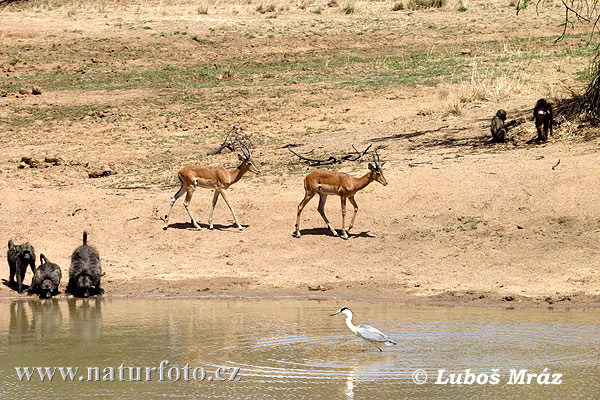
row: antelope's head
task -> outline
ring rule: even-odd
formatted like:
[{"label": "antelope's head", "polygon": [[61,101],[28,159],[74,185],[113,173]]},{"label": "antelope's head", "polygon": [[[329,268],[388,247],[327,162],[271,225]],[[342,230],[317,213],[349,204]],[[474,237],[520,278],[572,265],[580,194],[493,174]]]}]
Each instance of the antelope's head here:
[{"label": "antelope's head", "polygon": [[238,153],[238,158],[241,162],[245,164],[248,169],[249,170],[257,174],[260,174],[260,172],[256,166],[253,159],[251,151],[249,150],[247,146],[240,142],[240,148],[242,151],[243,155],[239,154]]},{"label": "antelope's head", "polygon": [[384,186],[385,186],[389,185],[383,174],[382,167],[385,162],[381,162],[379,156],[376,151],[373,155],[373,157],[374,165],[370,163],[368,165],[369,170],[370,170],[373,176],[373,179]]}]

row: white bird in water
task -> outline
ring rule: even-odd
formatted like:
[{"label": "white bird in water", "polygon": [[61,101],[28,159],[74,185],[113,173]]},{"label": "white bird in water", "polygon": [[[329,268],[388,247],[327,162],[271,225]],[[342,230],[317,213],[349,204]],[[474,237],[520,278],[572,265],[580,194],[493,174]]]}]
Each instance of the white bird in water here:
[{"label": "white bird in water", "polygon": [[368,325],[363,324],[356,326],[352,323],[352,319],[353,315],[350,309],[342,307],[335,313],[330,315],[333,316],[342,313],[346,316],[346,323],[348,327],[356,336],[360,337],[366,341],[375,345],[381,352],[382,350],[378,345],[378,343],[382,343],[389,346],[397,344],[395,340],[389,336],[381,332],[377,329]]}]

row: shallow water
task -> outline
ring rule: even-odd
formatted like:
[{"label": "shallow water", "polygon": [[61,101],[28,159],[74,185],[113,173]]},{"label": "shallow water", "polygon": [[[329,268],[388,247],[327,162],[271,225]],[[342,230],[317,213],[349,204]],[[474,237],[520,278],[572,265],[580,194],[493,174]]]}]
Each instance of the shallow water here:
[{"label": "shallow water", "polygon": [[[399,303],[322,300],[156,299],[41,300],[0,301],[0,398],[123,399],[191,398],[258,399],[270,398],[351,399],[398,398],[592,398],[600,393],[600,317],[597,309],[562,310],[482,308],[407,305]],[[384,347],[382,352],[368,346],[347,329],[342,315],[328,316],[343,305],[353,309],[355,322],[371,324],[399,341],[397,346]],[[79,367],[74,380],[63,381],[59,370],[51,381],[42,382],[36,370],[29,381],[19,380],[16,367]],[[447,380],[450,373],[493,374],[497,368],[498,384],[443,385],[434,384],[440,369],[444,369],[441,380]],[[546,368],[550,375],[561,373],[561,385],[539,385],[535,378],[528,384],[508,384],[512,370],[539,374]],[[427,383],[420,385],[414,384],[413,373],[420,368],[428,374]],[[223,381],[217,381],[216,369],[221,367]],[[205,372],[203,381],[193,381],[193,368],[200,379]],[[131,377],[129,367],[140,367],[139,382],[136,368]],[[160,375],[161,361],[164,367],[163,382]],[[123,382],[118,374],[122,363]],[[189,382],[184,378],[186,363]]]}]

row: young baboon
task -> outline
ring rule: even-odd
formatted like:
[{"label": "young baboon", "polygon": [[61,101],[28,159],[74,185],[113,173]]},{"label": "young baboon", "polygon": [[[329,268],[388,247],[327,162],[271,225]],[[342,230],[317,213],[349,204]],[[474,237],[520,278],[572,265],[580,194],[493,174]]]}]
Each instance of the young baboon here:
[{"label": "young baboon", "polygon": [[58,294],[58,288],[62,275],[60,267],[56,264],[51,262],[42,254],[40,256],[40,264],[35,273],[28,291],[28,295],[38,294],[40,298],[49,298],[54,295]]},{"label": "young baboon", "polygon": [[492,118],[491,123],[492,142],[501,143],[505,141],[508,137],[507,138],[509,128],[514,125],[520,124],[523,121],[517,120],[512,120],[505,123],[507,116],[506,111],[500,108],[496,113],[496,115]]},{"label": "young baboon", "polygon": [[15,274],[17,279],[16,284],[18,293],[23,293],[23,280],[27,270],[27,266],[30,266],[33,273],[35,273],[35,254],[33,246],[29,243],[25,243],[21,245],[15,245],[12,240],[9,240],[8,245],[9,248],[7,254],[7,258],[10,269],[10,277],[9,282],[12,287],[15,288],[15,282],[14,280]]},{"label": "young baboon", "polygon": [[544,99],[539,99],[537,102],[533,112],[535,121],[535,125],[537,130],[537,140],[541,142],[545,142],[548,137],[548,129],[551,135],[553,134],[553,112],[551,104]]},{"label": "young baboon", "polygon": [[504,122],[506,119],[506,111],[502,109],[499,109],[496,114],[491,121],[491,125],[492,141],[498,143],[504,142],[507,131],[505,127]]},{"label": "young baboon", "polygon": [[71,294],[78,297],[88,297],[91,295],[101,295],[105,293],[101,286],[101,277],[102,271],[98,252],[94,247],[87,245],[87,232],[83,231],[83,244],[73,251],[69,273],[69,281],[66,290],[66,294]]}]

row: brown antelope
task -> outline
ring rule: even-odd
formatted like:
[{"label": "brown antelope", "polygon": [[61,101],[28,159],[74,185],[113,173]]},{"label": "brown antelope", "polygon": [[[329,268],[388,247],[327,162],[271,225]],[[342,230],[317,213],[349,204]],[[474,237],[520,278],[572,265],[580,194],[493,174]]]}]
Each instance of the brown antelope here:
[{"label": "brown antelope", "polygon": [[189,208],[190,202],[196,187],[215,189],[212,203],[212,207],[208,218],[209,229],[213,229],[212,217],[215,206],[220,194],[232,213],[235,223],[240,230],[243,229],[238,220],[233,209],[229,203],[226,191],[229,187],[241,179],[244,174],[249,170],[255,173],[259,174],[260,172],[254,163],[251,151],[244,145],[240,142],[240,147],[244,155],[237,154],[241,164],[232,170],[228,170],[222,167],[210,166],[199,166],[195,165],[183,167],[179,172],[178,176],[181,186],[177,192],[172,198],[166,215],[164,219],[164,230],[168,229],[168,221],[171,210],[175,202],[179,198],[185,193],[186,197],[184,201],[184,205],[193,225],[199,230],[203,229],[194,219]]},{"label": "brown antelope", "polygon": [[375,165],[368,163],[369,172],[363,176],[358,178],[352,176],[346,173],[331,171],[315,171],[307,175],[304,180],[305,196],[298,206],[297,219],[295,227],[294,237],[301,237],[299,224],[302,210],[315,194],[319,194],[320,198],[318,210],[333,235],[337,237],[338,233],[333,229],[325,214],[324,209],[328,195],[336,195],[341,197],[342,222],[342,239],[348,240],[348,235],[345,227],[346,205],[346,198],[350,201],[354,208],[354,213],[348,229],[349,230],[353,227],[358,208],[354,196],[358,191],[364,188],[374,180],[385,186],[388,184],[382,172],[382,164],[378,155],[374,153],[373,157]]}]

